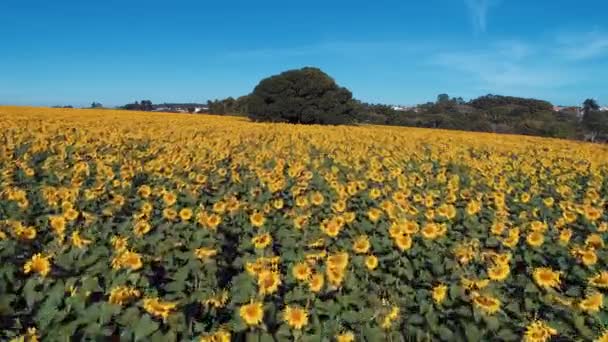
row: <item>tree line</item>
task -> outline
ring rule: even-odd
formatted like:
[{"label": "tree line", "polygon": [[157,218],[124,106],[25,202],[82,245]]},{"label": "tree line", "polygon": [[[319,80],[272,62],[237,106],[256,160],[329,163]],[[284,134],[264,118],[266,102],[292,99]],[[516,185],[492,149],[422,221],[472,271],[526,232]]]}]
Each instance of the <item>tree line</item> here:
[{"label": "tree line", "polygon": [[[237,98],[207,101],[204,112],[221,115],[225,114],[247,116],[253,121],[274,122],[285,122],[301,124],[374,124],[464,130],[469,131],[517,134],[597,141],[608,141],[608,112],[603,112],[595,100],[589,99],[584,101],[582,110],[571,108],[555,111],[552,104],[542,100],[490,94],[468,101],[443,94],[437,95],[437,100],[403,110],[386,105],[365,103],[352,98],[352,94],[348,89],[341,87],[328,75],[317,68],[306,67],[301,69],[291,70],[264,79],[255,87],[251,94]],[[151,110],[155,106],[148,100],[122,107],[126,109],[141,110]]]}]

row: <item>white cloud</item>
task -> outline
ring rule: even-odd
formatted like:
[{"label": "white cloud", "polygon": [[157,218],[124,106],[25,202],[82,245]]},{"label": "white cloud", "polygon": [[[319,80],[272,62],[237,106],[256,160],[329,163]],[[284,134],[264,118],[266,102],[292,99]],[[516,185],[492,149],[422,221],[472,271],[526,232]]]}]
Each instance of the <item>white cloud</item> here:
[{"label": "white cloud", "polygon": [[498,0],[465,0],[467,6],[469,10],[475,29],[480,32],[485,32],[487,24],[487,17],[489,9],[493,5],[497,4]]}]

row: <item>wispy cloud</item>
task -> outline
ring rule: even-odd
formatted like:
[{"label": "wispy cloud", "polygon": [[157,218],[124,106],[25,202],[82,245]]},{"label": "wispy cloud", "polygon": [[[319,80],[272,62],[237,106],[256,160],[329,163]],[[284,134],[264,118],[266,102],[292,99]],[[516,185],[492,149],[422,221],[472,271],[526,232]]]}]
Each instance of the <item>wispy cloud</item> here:
[{"label": "wispy cloud", "polygon": [[392,51],[395,53],[406,53],[421,52],[429,49],[432,45],[424,44],[413,44],[406,42],[394,41],[327,41],[301,46],[260,48],[252,49],[236,49],[223,54],[223,57],[232,58],[284,58],[332,55],[359,56],[363,55],[384,54],[388,51]]},{"label": "wispy cloud", "polygon": [[561,34],[557,39],[557,52],[567,59],[578,61],[587,60],[608,55],[608,33],[601,32],[596,30],[590,32]]},{"label": "wispy cloud", "polygon": [[487,17],[490,7],[497,4],[499,0],[465,0],[467,6],[474,24],[476,31],[481,32],[485,32],[487,25]]},{"label": "wispy cloud", "polygon": [[520,88],[540,88],[544,89],[566,85],[576,80],[575,74],[565,65],[553,64],[554,56],[544,55],[542,50],[534,50],[529,43],[513,40],[497,42],[483,49],[462,51],[450,51],[437,54],[431,58],[431,63],[447,70],[457,72],[469,79],[478,83],[480,88],[487,88],[499,90],[512,90]]}]

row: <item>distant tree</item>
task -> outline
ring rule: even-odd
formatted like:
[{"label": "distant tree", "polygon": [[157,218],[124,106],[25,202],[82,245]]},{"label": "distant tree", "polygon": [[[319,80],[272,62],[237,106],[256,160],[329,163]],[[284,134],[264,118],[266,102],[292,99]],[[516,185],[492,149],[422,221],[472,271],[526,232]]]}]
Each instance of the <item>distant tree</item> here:
[{"label": "distant tree", "polygon": [[152,101],[148,100],[142,100],[140,103],[140,109],[138,110],[147,111],[151,111],[153,110],[153,106]]},{"label": "distant tree", "polygon": [[90,108],[103,108],[103,105],[100,103],[94,102],[92,103]]},{"label": "distant tree", "polygon": [[191,114],[195,112],[195,108],[193,107],[188,107],[187,109],[188,113],[192,113]]},{"label": "distant tree", "polygon": [[440,94],[437,96],[437,100],[436,103],[445,103],[450,101],[450,98],[448,94]]},{"label": "distant tree", "polygon": [[594,141],[601,137],[607,138],[606,135],[608,135],[608,112],[602,112],[598,110],[592,110],[588,109],[584,114],[582,120],[582,124],[586,131],[588,136],[588,140]]},{"label": "distant tree", "polygon": [[355,112],[355,103],[352,98],[351,92],[345,88],[339,87],[333,79],[318,68],[307,67],[299,70],[290,70],[263,80],[257,85],[249,97],[248,106],[248,115],[252,120],[259,121],[284,122],[306,124],[342,124],[354,122]]},{"label": "distant tree", "polygon": [[587,114],[592,111],[598,111],[600,108],[595,99],[589,99],[591,98],[587,99],[583,102],[583,114]]}]

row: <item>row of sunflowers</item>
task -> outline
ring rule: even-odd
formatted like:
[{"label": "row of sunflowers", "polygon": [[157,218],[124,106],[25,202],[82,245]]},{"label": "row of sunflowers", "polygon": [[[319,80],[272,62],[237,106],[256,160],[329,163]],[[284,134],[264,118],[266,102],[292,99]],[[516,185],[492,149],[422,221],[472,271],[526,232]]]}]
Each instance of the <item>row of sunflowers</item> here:
[{"label": "row of sunflowers", "polygon": [[508,341],[591,340],[608,341],[608,311],[605,305],[608,282],[608,150],[606,146],[529,137],[376,126],[331,127],[252,123],[242,118],[199,115],[157,114],[119,111],[0,107],[0,336],[0,340],[23,341],[107,340],[174,341],[406,341],[477,341],[494,339]]}]

